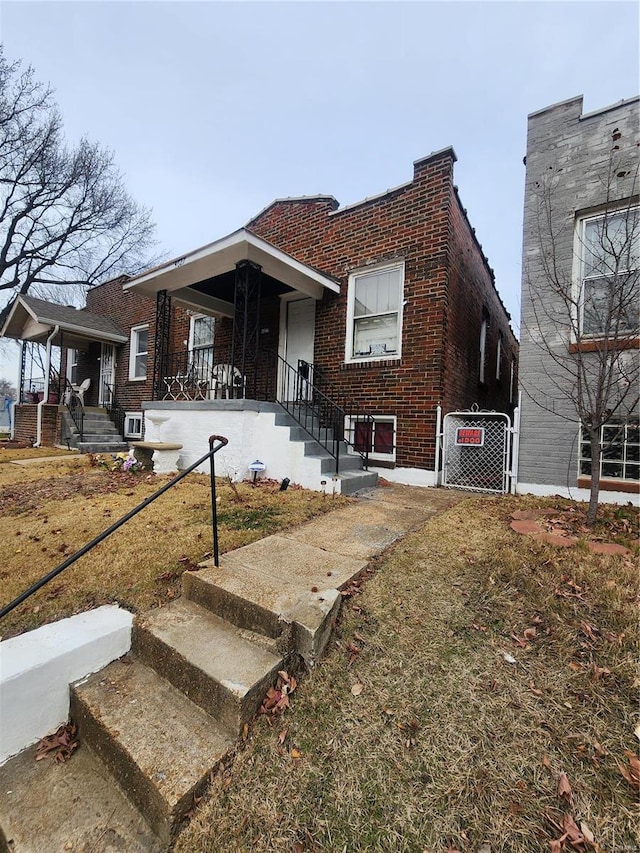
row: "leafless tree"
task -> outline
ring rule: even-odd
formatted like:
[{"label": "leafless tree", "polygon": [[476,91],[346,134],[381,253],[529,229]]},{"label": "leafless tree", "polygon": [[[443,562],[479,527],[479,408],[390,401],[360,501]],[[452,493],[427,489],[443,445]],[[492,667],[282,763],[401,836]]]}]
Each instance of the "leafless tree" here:
[{"label": "leafless tree", "polygon": [[75,147],[69,147],[64,140],[62,120],[50,88],[37,81],[32,67],[22,72],[20,62],[8,63],[0,46],[0,302],[6,302],[0,314],[0,326],[8,311],[10,298],[17,293],[24,294],[33,288],[64,285],[72,294],[74,286],[86,287],[126,272],[136,273],[155,260],[147,257],[153,245],[154,226],[148,210],[138,205],[127,193],[111,152],[83,137]]},{"label": "leafless tree", "polygon": [[[562,416],[563,407],[554,404],[559,398],[568,402],[566,417],[574,421],[576,414],[590,447],[590,497],[586,523],[593,525],[597,515],[602,454],[622,443],[619,435],[602,442],[603,426],[637,421],[639,368],[640,227],[637,152],[624,159],[615,145],[600,175],[604,201],[601,207],[577,230],[573,221],[560,223],[553,209],[560,176],[551,170],[546,180],[537,186],[536,202],[537,251],[535,272],[525,270],[533,321],[529,321],[526,331],[541,353],[540,366],[546,380],[537,387],[523,389],[536,404]],[[567,244],[573,245],[571,261],[566,264]],[[620,200],[620,182],[625,179],[625,197]]]},{"label": "leafless tree", "polygon": [[1,407],[3,402],[7,397],[15,401],[17,393],[15,386],[9,381],[1,377],[0,378],[0,405]]}]

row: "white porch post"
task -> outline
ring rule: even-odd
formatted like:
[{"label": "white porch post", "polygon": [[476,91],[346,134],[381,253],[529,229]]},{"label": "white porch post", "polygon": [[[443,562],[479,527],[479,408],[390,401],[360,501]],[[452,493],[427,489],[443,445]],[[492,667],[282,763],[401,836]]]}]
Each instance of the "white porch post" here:
[{"label": "white porch post", "polygon": [[40,448],[42,437],[42,418],[43,406],[48,402],[49,396],[49,385],[51,361],[51,353],[52,341],[59,331],[59,326],[56,325],[47,339],[46,346],[46,356],[44,382],[45,382],[45,389],[42,400],[38,403],[37,410],[37,425],[35,446]]}]

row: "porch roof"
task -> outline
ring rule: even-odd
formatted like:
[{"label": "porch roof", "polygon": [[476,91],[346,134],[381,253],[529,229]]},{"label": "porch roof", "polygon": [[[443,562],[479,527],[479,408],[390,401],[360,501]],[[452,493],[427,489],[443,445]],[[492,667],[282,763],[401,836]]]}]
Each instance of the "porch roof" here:
[{"label": "porch roof", "polygon": [[314,299],[320,299],[325,289],[339,294],[340,286],[334,279],[297,260],[244,227],[225,237],[133,277],[123,285],[124,290],[132,290],[150,295],[166,289],[177,302],[232,318],[233,314],[233,304],[227,300],[216,297],[214,292],[207,294],[194,290],[192,286],[232,271],[238,262],[246,260],[259,264],[265,274]]},{"label": "porch roof", "polygon": [[65,306],[20,294],[15,301],[0,332],[0,336],[25,341],[45,342],[53,330],[58,326],[58,331],[52,343],[57,346],[61,345],[63,337],[65,346],[79,348],[93,341],[101,342],[124,343],[129,339],[119,326],[110,319],[70,306]]}]

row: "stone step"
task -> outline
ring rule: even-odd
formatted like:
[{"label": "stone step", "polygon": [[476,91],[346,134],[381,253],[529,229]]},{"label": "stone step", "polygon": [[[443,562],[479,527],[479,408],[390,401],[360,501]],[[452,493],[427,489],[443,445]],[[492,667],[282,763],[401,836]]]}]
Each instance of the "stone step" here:
[{"label": "stone step", "polygon": [[128,799],[85,743],[81,743],[71,760],[60,765],[52,758],[35,761],[35,746],[27,749],[0,767],[0,848],[5,853],[66,853],[70,851],[102,853],[162,853],[164,846],[154,835],[138,811]]},{"label": "stone step", "polygon": [[179,689],[192,701],[220,721],[226,727],[239,733],[244,723],[249,721],[258,710],[266,692],[277,681],[277,673],[283,666],[282,657],[276,654],[274,643],[251,635],[249,631],[244,632],[193,601],[181,598],[164,607],[150,611],[135,618],[132,650],[136,656]]},{"label": "stone step", "polygon": [[[339,589],[365,568],[366,560],[336,554],[284,536],[270,536],[223,556],[217,568],[210,561],[203,563],[200,571],[183,573],[183,589],[186,597],[238,626],[276,639],[279,651],[283,654],[294,651],[302,655],[308,664],[313,664],[321,652],[328,637],[341,599]],[[317,582],[319,576],[326,579],[326,588],[319,588]]]},{"label": "stone step", "polygon": [[216,721],[151,669],[134,659],[123,659],[112,664],[71,689],[71,717],[78,724],[81,741],[93,749],[125,793],[144,816],[151,828],[164,844],[168,843],[183,816],[192,806],[194,797],[205,787],[210,773],[232,750],[236,734]]},{"label": "stone step", "polygon": [[99,431],[90,431],[85,430],[83,433],[83,442],[90,443],[113,443],[114,441],[117,443],[122,443],[122,437],[114,430],[113,432]]},{"label": "stone step", "polygon": [[77,449],[82,453],[93,453],[97,454],[106,453],[128,452],[130,446],[125,442],[110,441],[104,442],[92,442],[78,441],[76,444]]},{"label": "stone step", "polygon": [[340,492],[343,495],[352,495],[361,490],[377,486],[378,476],[377,472],[358,470],[341,470],[339,474]]}]

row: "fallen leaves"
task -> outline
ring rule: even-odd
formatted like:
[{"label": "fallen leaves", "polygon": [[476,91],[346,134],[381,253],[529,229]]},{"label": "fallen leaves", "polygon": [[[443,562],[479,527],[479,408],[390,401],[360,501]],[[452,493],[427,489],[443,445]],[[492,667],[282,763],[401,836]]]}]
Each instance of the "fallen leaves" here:
[{"label": "fallen leaves", "polygon": [[626,749],[625,754],[628,760],[628,765],[616,762],[621,774],[634,790],[635,791],[640,793],[640,760],[637,755]]},{"label": "fallen leaves", "polygon": [[558,796],[570,805],[573,805],[573,792],[566,773],[562,772],[559,778],[558,783],[557,792]]},{"label": "fallen leaves", "polygon": [[278,678],[275,686],[269,688],[258,713],[262,714],[275,715],[290,707],[289,697],[295,690],[297,686],[297,681],[295,677],[288,674],[285,670],[278,671]]},{"label": "fallen leaves", "polygon": [[364,689],[364,685],[363,684],[358,682],[353,685],[351,689],[351,694],[355,697],[361,695]]},{"label": "fallen leaves", "polygon": [[39,741],[36,748],[36,762],[46,758],[53,757],[57,763],[63,763],[69,760],[79,745],[79,741],[77,737],[77,726],[71,723],[59,727],[55,733],[46,736]]}]

